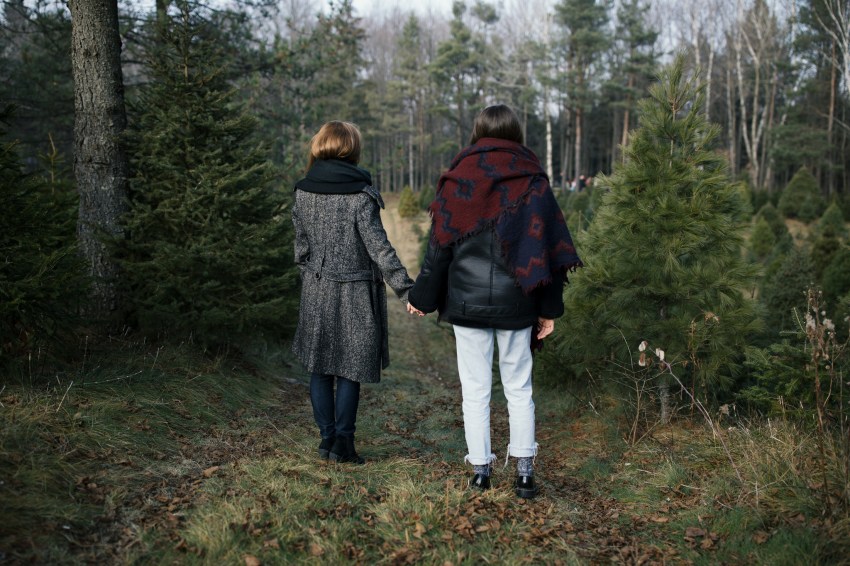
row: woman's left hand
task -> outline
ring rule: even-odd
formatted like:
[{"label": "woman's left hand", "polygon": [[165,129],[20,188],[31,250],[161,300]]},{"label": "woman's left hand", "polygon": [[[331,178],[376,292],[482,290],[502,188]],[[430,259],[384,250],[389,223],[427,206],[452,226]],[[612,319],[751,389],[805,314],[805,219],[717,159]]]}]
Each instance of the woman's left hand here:
[{"label": "woman's left hand", "polygon": [[552,333],[554,330],[554,320],[540,317],[538,319],[538,331],[537,338],[541,340]]},{"label": "woman's left hand", "polygon": [[425,314],[425,313],[414,307],[408,302],[407,305],[407,312],[410,314],[416,314],[421,317],[426,315]]}]

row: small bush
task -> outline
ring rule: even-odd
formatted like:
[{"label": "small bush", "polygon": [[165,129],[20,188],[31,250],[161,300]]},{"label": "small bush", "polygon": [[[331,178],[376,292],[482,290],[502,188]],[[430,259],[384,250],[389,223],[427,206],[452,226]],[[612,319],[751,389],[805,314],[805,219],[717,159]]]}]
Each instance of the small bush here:
[{"label": "small bush", "polygon": [[411,218],[416,216],[421,210],[417,198],[410,186],[405,186],[400,195],[399,206],[399,215],[403,218]]}]

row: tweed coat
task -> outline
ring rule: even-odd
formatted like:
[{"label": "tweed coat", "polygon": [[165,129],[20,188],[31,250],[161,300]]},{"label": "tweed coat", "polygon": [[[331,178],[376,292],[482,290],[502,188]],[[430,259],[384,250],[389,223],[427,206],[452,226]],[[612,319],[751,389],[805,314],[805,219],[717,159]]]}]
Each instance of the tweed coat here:
[{"label": "tweed coat", "polygon": [[301,271],[302,285],[298,324],[292,350],[309,372],[341,376],[357,382],[374,383],[380,381],[380,371],[389,365],[386,281],[401,300],[406,303],[408,291],[414,284],[388,240],[380,218],[379,208],[384,206],[379,192],[368,185],[360,192],[352,194],[320,194],[296,189],[292,215],[295,228],[295,261]]}]

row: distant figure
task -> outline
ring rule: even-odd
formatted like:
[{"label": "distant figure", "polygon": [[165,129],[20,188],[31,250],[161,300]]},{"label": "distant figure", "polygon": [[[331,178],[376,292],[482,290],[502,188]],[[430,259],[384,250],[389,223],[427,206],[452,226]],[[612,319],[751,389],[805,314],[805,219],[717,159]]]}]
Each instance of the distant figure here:
[{"label": "distant figure", "polygon": [[361,134],[355,124],[331,120],[312,138],[306,177],[296,183],[295,200],[292,214],[295,230],[295,260],[301,271],[302,287],[298,324],[292,350],[311,374],[310,393],[315,420],[321,435],[318,451],[321,458],[341,462],[365,463],[355,450],[354,438],[361,383],[378,383],[381,370],[389,364],[386,292],[384,279],[404,303],[413,282],[388,241],[378,210],[384,207],[380,194],[372,185],[371,173],[357,166],[361,150]]},{"label": "distant figure", "polygon": [[523,145],[522,127],[515,113],[504,104],[485,108],[475,120],[469,147],[462,150],[454,159],[449,170],[439,180],[435,199],[430,206],[432,221],[429,248],[410,298],[409,308],[427,313],[440,309],[440,319],[452,323],[456,340],[458,371],[462,387],[464,424],[468,453],[464,459],[473,465],[470,488],[485,490],[491,486],[492,463],[496,457],[491,451],[490,405],[494,343],[498,342],[500,375],[508,404],[510,432],[507,454],[518,459],[514,491],[519,497],[532,498],[539,492],[533,476],[533,460],[536,455],[534,404],[532,398],[532,345],[552,333],[555,319],[564,313],[562,294],[567,270],[580,266],[569,232],[546,175],[534,153]]},{"label": "distant figure", "polygon": [[584,190],[587,186],[585,175],[581,174],[583,175],[579,175],[577,183],[577,191],[580,192]]}]

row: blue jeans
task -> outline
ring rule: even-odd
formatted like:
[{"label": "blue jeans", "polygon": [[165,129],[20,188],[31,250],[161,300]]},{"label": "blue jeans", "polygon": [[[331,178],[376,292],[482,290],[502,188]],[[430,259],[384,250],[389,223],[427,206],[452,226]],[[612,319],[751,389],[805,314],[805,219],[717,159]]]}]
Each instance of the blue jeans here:
[{"label": "blue jeans", "polygon": [[[310,384],[310,393],[314,416],[322,438],[331,438],[337,436],[354,437],[356,416],[359,403],[360,383],[341,377],[312,373]],[[336,397],[334,400],[334,381],[336,381]]]}]

